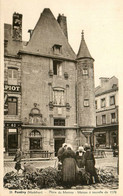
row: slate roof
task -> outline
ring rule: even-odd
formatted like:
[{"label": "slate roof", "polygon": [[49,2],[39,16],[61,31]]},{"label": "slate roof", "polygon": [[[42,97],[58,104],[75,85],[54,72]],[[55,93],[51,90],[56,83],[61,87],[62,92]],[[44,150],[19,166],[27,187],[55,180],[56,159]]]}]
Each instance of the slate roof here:
[{"label": "slate roof", "polygon": [[84,58],[84,57],[91,58],[92,58],[87,46],[84,38],[84,34],[82,30],[82,37],[79,49],[77,56],[77,59]]},{"label": "slate roof", "polygon": [[[64,34],[59,24],[53,15],[49,8],[45,8],[40,17],[34,29],[28,44],[24,50],[25,52],[42,54],[47,55],[67,58],[73,60],[77,59],[76,58],[76,56],[74,52],[69,44],[67,39]],[[56,45],[61,45],[61,53],[56,55],[56,54],[53,53],[53,47],[56,43]]]},{"label": "slate roof", "polygon": [[95,95],[96,97],[100,95],[104,94],[118,90],[118,79],[114,76],[110,78],[108,82],[107,82],[101,86],[101,85],[96,87],[95,90]]}]

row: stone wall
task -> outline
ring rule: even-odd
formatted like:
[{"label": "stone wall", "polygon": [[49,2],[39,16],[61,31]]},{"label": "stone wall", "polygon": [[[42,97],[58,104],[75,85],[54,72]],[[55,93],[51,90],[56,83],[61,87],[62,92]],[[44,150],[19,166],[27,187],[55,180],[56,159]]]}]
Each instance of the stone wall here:
[{"label": "stone wall", "polygon": [[[77,66],[77,88],[78,94],[77,92],[78,112],[78,120],[79,126],[83,127],[84,126],[91,127],[95,127],[96,123],[95,114],[95,102],[94,85],[94,75],[93,60],[91,59],[86,59],[88,60],[81,59],[83,60],[79,60]],[[89,101],[89,106],[87,107],[84,106],[84,99],[88,99]],[[87,68],[88,73],[87,75],[83,75],[83,68]]]},{"label": "stone wall", "polygon": [[118,123],[118,110],[117,109],[113,107],[113,108],[109,110],[105,110],[101,112],[97,113],[96,114],[97,122],[97,126],[102,125],[103,125],[102,120],[102,115],[106,115],[106,123],[105,124],[109,125],[110,124],[114,125],[113,124],[111,121],[111,113],[115,113],[116,117],[116,121],[113,123]]},{"label": "stone wall", "polygon": [[[37,107],[40,109],[41,113],[46,120],[46,124],[49,126],[53,126],[53,119],[51,119],[55,117],[62,118],[67,118],[66,121],[67,126],[73,126],[76,122],[76,107],[75,86],[76,80],[75,65],[73,62],[69,62],[63,61],[62,64],[62,76],[52,75],[54,76],[49,76],[49,71],[53,69],[52,60],[52,59],[40,57],[28,56],[28,55],[23,57],[22,68],[22,121],[24,121],[24,118],[28,118],[30,111],[34,106],[34,103],[37,103]],[[65,104],[68,102],[70,105],[70,109],[67,109],[64,104],[64,106],[62,107],[57,107],[53,106],[53,108],[49,108],[49,103],[53,101],[53,88],[56,88],[54,87],[59,87],[64,89],[64,95],[65,93],[64,100]],[[65,79],[64,73],[67,72],[68,74],[68,79]],[[58,108],[61,108],[61,112],[59,115]]]},{"label": "stone wall", "polygon": [[[15,84],[21,86],[21,59],[11,58],[7,58],[6,56],[4,63],[4,84],[11,85],[9,84],[8,75],[8,68],[16,68],[18,71],[18,75],[17,84]],[[21,92],[17,92],[9,91],[7,92],[8,96],[15,97],[19,98],[18,99],[18,115],[14,115],[10,116],[11,115],[5,115],[4,118],[6,120],[12,121],[19,120],[17,121],[21,120]],[[12,86],[12,82],[11,80],[11,84]],[[13,80],[13,84],[14,86],[14,82]]]}]

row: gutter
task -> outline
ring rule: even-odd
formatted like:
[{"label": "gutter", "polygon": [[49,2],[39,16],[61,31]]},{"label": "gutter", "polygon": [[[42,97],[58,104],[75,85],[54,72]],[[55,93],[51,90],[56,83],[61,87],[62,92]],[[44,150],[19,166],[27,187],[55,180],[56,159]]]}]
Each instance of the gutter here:
[{"label": "gutter", "polygon": [[76,63],[77,61],[75,59],[71,59],[58,56],[57,58],[57,56],[49,55],[41,54],[37,53],[29,52],[23,50],[19,50],[18,54],[20,55],[21,54],[34,55],[32,56],[44,57],[49,58],[62,60],[71,61]]}]

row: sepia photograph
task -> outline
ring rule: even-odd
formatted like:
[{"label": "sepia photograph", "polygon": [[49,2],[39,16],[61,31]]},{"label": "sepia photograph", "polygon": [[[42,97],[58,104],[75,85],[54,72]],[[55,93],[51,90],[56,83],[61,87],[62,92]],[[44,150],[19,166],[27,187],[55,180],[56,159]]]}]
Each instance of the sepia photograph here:
[{"label": "sepia photograph", "polygon": [[104,1],[77,0],[67,1],[63,0],[57,1],[29,0],[25,1],[9,0],[5,0],[1,2],[2,20],[1,21],[3,51],[1,67],[1,84],[3,91],[3,115],[2,122],[3,126],[1,132],[3,133],[1,142],[3,146],[2,150],[3,164],[2,189],[9,195],[26,194],[37,195],[46,193],[50,195],[63,194],[87,195],[89,193],[95,195],[105,195],[105,190],[112,195],[117,195],[119,190],[119,151],[120,147],[119,142],[119,77],[121,62],[120,40],[122,23],[121,4],[114,0]]}]

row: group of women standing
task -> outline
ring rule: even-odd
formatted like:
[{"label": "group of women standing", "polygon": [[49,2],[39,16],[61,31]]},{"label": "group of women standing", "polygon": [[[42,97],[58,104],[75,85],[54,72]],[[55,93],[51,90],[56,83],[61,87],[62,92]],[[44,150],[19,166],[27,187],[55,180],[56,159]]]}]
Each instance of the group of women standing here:
[{"label": "group of women standing", "polygon": [[63,185],[72,186],[76,184],[77,180],[77,173],[80,167],[81,168],[85,168],[85,171],[89,173],[90,173],[91,178],[91,182],[94,183],[97,181],[97,176],[95,168],[95,161],[93,153],[89,145],[85,145],[85,149],[83,146],[80,146],[76,152],[73,151],[72,146],[65,143],[64,143],[60,149],[59,148],[58,154],[58,158],[59,160],[62,164],[62,181]]}]

